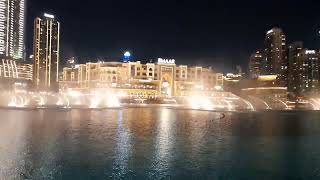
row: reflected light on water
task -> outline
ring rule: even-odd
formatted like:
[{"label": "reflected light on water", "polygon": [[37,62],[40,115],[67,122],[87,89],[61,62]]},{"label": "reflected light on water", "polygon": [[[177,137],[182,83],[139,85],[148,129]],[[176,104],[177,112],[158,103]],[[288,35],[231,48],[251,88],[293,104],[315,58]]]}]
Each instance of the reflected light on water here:
[{"label": "reflected light on water", "polygon": [[174,124],[176,120],[172,110],[168,109],[161,109],[158,113],[157,132],[156,139],[155,156],[152,165],[152,169],[157,172],[162,172],[160,177],[155,177],[151,174],[151,179],[168,178],[166,173],[168,172],[171,166],[171,162],[173,159],[172,157],[174,153],[173,151],[173,147],[175,142],[174,130],[175,130]]},{"label": "reflected light on water", "polygon": [[118,113],[117,121],[118,125],[117,130],[117,140],[115,152],[116,156],[115,159],[115,163],[113,167],[113,171],[118,173],[112,173],[112,178],[119,179],[121,179],[125,177],[129,170],[128,166],[129,160],[131,153],[132,148],[133,148],[131,144],[131,135],[129,131],[129,130],[124,127],[123,116],[123,112],[121,109]]},{"label": "reflected light on water", "polygon": [[247,113],[229,112],[225,113],[189,110],[181,110],[162,108],[145,108],[92,110],[72,109],[67,111],[59,109],[45,109],[28,111],[16,110],[0,110],[2,118],[0,122],[0,179],[222,179],[266,179],[288,179],[288,174],[290,175],[289,179],[318,179],[320,163],[320,145],[316,139],[320,133],[319,112],[253,112]]},{"label": "reflected light on water", "polygon": [[174,120],[171,115],[171,110],[167,109],[162,109],[160,114],[158,132],[158,137],[157,135],[158,143],[157,156],[161,159],[165,161],[165,159],[168,159],[168,157],[170,150],[171,144],[173,140],[172,137],[172,131],[173,127],[170,126],[174,125],[172,123]]}]

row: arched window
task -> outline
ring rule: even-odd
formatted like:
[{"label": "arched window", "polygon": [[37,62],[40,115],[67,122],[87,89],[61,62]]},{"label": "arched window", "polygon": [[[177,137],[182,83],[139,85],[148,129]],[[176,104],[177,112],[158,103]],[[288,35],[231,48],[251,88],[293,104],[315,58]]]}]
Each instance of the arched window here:
[{"label": "arched window", "polygon": [[116,83],[116,78],[117,77],[113,76],[112,81],[112,83]]}]

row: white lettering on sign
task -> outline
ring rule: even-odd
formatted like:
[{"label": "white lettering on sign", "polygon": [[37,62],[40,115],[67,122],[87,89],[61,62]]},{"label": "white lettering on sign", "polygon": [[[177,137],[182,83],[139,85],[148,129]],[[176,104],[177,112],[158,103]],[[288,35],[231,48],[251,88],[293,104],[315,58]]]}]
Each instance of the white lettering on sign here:
[{"label": "white lettering on sign", "polygon": [[158,64],[175,64],[175,60],[173,59],[166,59],[158,58]]},{"label": "white lettering on sign", "polygon": [[316,51],[314,50],[306,50],[305,53],[308,54],[316,54]]},{"label": "white lettering on sign", "polygon": [[[8,10],[6,6],[6,0],[0,0],[0,55],[4,55],[6,50],[5,51],[6,47],[6,25],[5,27],[6,21],[6,10]],[[7,23],[9,23],[8,21]]]}]

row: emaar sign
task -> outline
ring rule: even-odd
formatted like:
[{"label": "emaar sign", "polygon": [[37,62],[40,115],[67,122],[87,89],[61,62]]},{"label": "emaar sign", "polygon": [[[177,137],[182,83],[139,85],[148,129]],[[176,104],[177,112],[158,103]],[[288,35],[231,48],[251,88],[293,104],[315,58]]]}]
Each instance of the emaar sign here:
[{"label": "emaar sign", "polygon": [[158,64],[172,64],[170,65],[175,64],[175,59],[166,59],[158,58]]}]

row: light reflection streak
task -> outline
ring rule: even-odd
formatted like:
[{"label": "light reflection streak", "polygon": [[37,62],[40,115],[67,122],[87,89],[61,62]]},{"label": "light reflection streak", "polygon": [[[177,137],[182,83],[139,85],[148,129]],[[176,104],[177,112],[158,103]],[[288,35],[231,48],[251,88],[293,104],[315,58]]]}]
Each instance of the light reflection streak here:
[{"label": "light reflection streak", "polygon": [[118,119],[117,136],[116,155],[115,164],[113,168],[115,170],[112,172],[118,172],[113,174],[112,173],[112,177],[118,179],[123,179],[126,174],[128,173],[129,169],[128,167],[129,159],[131,155],[132,144],[131,143],[131,135],[129,131],[124,127],[123,116],[123,112],[121,109],[118,113]]},{"label": "light reflection streak", "polygon": [[166,177],[164,173],[168,171],[170,169],[173,152],[173,148],[175,140],[174,133],[174,124],[176,116],[175,114],[172,114],[172,111],[168,109],[164,108],[159,111],[158,116],[159,114],[158,122],[157,131],[155,156],[154,161],[152,164],[152,168],[162,173],[164,177],[151,177],[151,179],[159,178],[161,179]]}]

